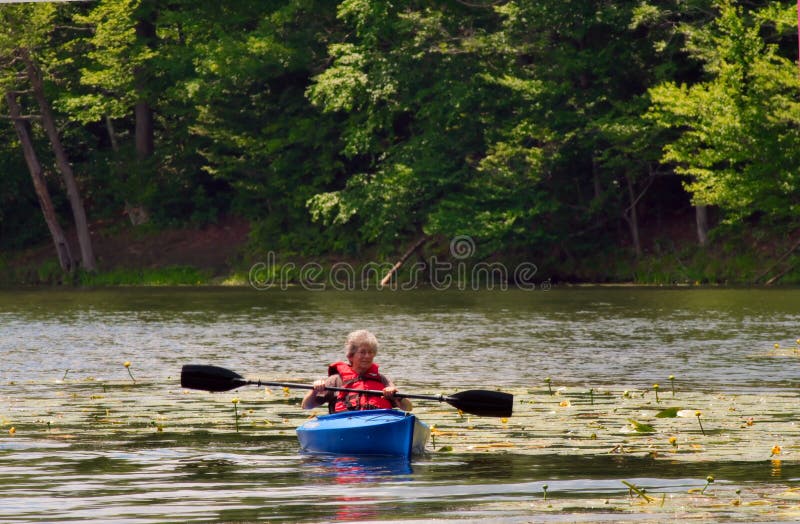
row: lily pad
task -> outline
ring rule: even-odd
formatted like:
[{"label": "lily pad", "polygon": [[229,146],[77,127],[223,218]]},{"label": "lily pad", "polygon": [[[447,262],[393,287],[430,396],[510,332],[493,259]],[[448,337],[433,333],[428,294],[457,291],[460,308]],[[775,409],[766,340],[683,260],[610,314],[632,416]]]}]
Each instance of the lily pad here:
[{"label": "lily pad", "polygon": [[655,428],[652,426],[647,424],[641,423],[633,419],[628,419],[628,420],[635,431],[639,433],[651,433],[655,432]]},{"label": "lily pad", "polygon": [[675,418],[678,416],[678,412],[683,408],[677,407],[670,407],[672,408],[667,408],[654,415],[658,418]]}]

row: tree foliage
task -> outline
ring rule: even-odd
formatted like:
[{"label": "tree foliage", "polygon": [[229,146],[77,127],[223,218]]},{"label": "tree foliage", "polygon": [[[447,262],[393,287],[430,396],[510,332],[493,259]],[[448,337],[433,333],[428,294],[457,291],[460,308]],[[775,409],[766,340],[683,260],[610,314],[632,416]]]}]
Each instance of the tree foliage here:
[{"label": "tree foliage", "polygon": [[[96,2],[0,5],[0,82],[5,89],[16,86],[18,69],[8,51],[23,40],[40,55],[49,96],[55,103],[65,143],[83,187],[91,218],[113,218],[131,203],[145,207],[156,225],[203,224],[232,213],[251,220],[254,247],[305,254],[356,253],[367,248],[394,255],[424,234],[441,237],[471,235],[485,254],[546,253],[559,260],[631,242],[640,225],[693,204],[718,207],[721,218],[733,223],[758,216],[789,224],[796,222],[799,154],[796,51],[796,6],[790,2],[738,2],[733,0],[507,1],[502,2],[347,0],[238,0],[223,2],[107,0]],[[0,224],[4,247],[30,244],[44,231],[37,219],[16,145],[4,140],[0,153],[4,188],[0,193]],[[144,100],[153,113],[153,157],[136,155],[137,107]],[[13,137],[7,125],[0,134]]]},{"label": "tree foliage", "polygon": [[792,7],[775,4],[749,9],[725,0],[714,5],[718,12],[711,23],[703,26],[683,25],[680,30],[686,37],[686,52],[703,64],[704,79],[692,84],[667,82],[651,89],[652,106],[649,117],[663,127],[678,130],[677,138],[665,145],[663,160],[675,164],[676,171],[688,177],[686,187],[696,203],[717,206],[726,210],[728,220],[736,221],[759,212],[781,220],[797,215],[798,205],[797,189],[800,176],[800,108],[797,101],[798,77],[796,62],[782,54],[781,45],[795,40],[796,13]]}]

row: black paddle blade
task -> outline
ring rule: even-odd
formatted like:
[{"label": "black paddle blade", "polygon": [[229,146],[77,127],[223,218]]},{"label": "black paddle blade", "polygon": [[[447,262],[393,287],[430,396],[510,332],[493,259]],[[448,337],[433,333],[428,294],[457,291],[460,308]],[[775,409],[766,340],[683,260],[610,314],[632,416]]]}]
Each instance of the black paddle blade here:
[{"label": "black paddle blade", "polygon": [[213,392],[221,392],[231,390],[247,384],[247,380],[238,374],[230,370],[221,367],[206,365],[183,365],[181,373],[181,386],[185,388],[203,390]]},{"label": "black paddle blade", "polygon": [[463,412],[479,416],[502,417],[509,417],[512,415],[513,401],[513,395],[504,392],[481,390],[468,390],[451,395],[445,399],[449,404]]}]

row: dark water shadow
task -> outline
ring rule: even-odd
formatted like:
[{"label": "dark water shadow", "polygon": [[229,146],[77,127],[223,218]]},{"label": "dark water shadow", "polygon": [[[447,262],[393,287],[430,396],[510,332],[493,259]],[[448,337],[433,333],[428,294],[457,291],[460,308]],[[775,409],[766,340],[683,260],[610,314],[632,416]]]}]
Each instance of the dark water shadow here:
[{"label": "dark water shadow", "polygon": [[462,483],[471,478],[482,481],[488,478],[506,482],[531,482],[553,480],[608,480],[636,478],[673,479],[697,478],[699,482],[712,474],[718,481],[723,480],[735,483],[794,480],[800,478],[800,462],[767,460],[761,461],[715,461],[711,460],[695,462],[619,454],[580,456],[556,455],[523,455],[509,454],[435,454],[426,461],[414,463],[414,481],[433,480],[440,482]]}]

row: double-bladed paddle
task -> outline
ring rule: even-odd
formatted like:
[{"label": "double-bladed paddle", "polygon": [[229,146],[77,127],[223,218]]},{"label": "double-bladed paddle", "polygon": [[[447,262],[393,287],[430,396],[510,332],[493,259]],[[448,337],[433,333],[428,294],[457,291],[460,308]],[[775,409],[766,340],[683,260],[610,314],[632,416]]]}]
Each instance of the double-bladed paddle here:
[{"label": "double-bladed paddle", "polygon": [[[181,373],[181,385],[185,388],[216,392],[228,391],[246,385],[283,387],[309,390],[314,389],[311,385],[277,382],[270,382],[259,380],[249,380],[234,372],[222,367],[206,365],[183,365]],[[512,415],[513,395],[502,392],[482,390],[468,390],[447,396],[443,395],[420,395],[400,393],[396,393],[394,397],[445,402],[466,413],[480,416],[501,417],[508,417]],[[366,390],[347,388],[329,387],[328,390],[338,392],[354,392],[367,395],[382,396],[384,392],[377,390]]]}]

